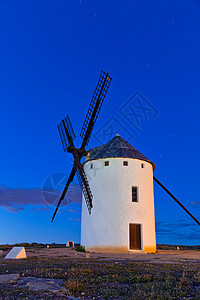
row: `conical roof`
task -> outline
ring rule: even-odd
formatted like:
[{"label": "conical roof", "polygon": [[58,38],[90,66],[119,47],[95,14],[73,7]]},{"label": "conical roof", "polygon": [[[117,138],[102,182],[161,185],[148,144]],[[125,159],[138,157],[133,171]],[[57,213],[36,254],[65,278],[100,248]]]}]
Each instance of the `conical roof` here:
[{"label": "conical roof", "polygon": [[86,158],[86,161],[91,160],[99,159],[101,158],[120,157],[137,159],[151,163],[154,171],[156,167],[154,163],[152,162],[136,149],[125,140],[119,135],[114,136],[110,141],[105,144],[98,147],[93,148],[89,150],[89,154]]}]

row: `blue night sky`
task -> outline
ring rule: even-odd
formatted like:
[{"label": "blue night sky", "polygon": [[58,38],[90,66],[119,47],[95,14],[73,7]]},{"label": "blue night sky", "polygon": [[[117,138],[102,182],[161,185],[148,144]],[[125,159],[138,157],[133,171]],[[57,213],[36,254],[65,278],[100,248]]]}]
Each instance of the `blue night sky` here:
[{"label": "blue night sky", "polygon": [[[1,0],[0,5],[0,121],[0,218],[1,222],[0,237],[0,244],[20,242],[50,242],[64,243],[68,240],[80,241],[80,229],[81,207],[80,191],[75,180],[63,205],[53,224],[50,223],[58,194],[44,194],[45,188],[52,187],[59,190],[71,169],[72,161],[70,154],[64,153],[57,130],[57,125],[65,115],[69,114],[77,136],[75,143],[78,148],[81,142],[79,135],[90,101],[101,71],[109,72],[113,79],[100,114],[89,146],[94,147],[106,142],[118,133],[157,165],[154,175],[200,220],[200,172],[200,146],[199,133],[200,89],[199,79],[200,73],[200,20],[199,16],[200,0],[165,0],[161,1],[135,0],[116,1],[74,0],[43,1],[33,0]],[[157,243],[187,244],[191,245],[200,244],[200,230],[198,225],[163,191],[155,183],[155,206]],[[145,111],[135,106],[135,117],[128,112],[130,107],[139,103],[146,107]]]}]

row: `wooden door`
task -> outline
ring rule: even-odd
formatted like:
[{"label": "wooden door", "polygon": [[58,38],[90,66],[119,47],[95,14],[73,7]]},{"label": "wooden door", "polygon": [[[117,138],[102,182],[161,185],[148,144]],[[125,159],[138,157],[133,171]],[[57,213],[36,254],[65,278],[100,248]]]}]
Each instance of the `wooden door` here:
[{"label": "wooden door", "polygon": [[139,224],[129,224],[129,238],[130,244],[129,246],[131,250],[141,250],[141,225]]}]

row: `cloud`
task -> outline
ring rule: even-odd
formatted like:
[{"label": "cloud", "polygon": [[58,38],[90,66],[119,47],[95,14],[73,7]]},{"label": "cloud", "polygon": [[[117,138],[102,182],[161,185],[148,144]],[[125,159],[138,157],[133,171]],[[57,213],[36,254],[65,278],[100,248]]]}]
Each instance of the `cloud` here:
[{"label": "cloud", "polygon": [[191,205],[200,205],[200,201],[191,201]]},{"label": "cloud", "polygon": [[[36,206],[34,209],[38,211],[41,210],[48,210],[51,205],[57,205],[59,199],[61,195],[62,191],[51,188],[46,189],[36,188],[28,189],[30,188],[17,188],[15,189],[4,186],[0,186],[0,206],[4,207],[7,210],[14,213],[18,213],[24,210],[25,206],[30,205]],[[71,203],[81,203],[82,195],[80,187],[76,184],[72,183],[64,199],[61,204],[61,206],[67,206]]]},{"label": "cloud", "polygon": [[157,231],[164,232],[168,231],[169,232],[174,232],[178,230],[179,229],[194,229],[198,226],[197,225],[191,218],[191,222],[186,221],[181,219],[182,220],[176,220],[176,223],[168,223],[164,221],[156,222],[156,227]]},{"label": "cloud", "polygon": [[159,237],[164,236],[169,236],[173,238],[176,238],[177,241],[183,239],[181,240],[194,241],[199,241],[200,231],[197,224],[193,221],[190,222],[180,219],[175,222],[177,223],[168,223],[164,221],[157,221],[156,224],[156,233]]},{"label": "cloud", "polygon": [[67,220],[80,222],[82,220],[80,218],[72,219],[74,218],[70,218]]},{"label": "cloud", "polygon": [[32,210],[32,212],[45,211],[49,211],[50,209],[50,208],[46,206],[47,207],[43,207],[39,206],[40,207],[34,207]]},{"label": "cloud", "polygon": [[70,212],[77,213],[77,210],[69,209],[69,210],[66,211]]}]

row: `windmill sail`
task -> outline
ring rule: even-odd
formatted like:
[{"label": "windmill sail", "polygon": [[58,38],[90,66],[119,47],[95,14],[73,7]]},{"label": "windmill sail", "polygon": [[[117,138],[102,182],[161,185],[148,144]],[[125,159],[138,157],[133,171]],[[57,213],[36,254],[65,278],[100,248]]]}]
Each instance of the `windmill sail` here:
[{"label": "windmill sail", "polygon": [[76,173],[77,168],[75,162],[72,169],[72,170],[66,184],[61,196],[58,203],[53,215],[51,222],[53,222],[54,219],[60,205],[66,194],[70,184],[73,180]]},{"label": "windmill sail", "polygon": [[102,71],[97,85],[90,103],[86,117],[81,130],[80,136],[81,136],[83,140],[81,148],[85,148],[86,144],[87,146],[95,123],[99,114],[100,111],[106,95],[112,79],[109,75],[109,73],[106,73]]},{"label": "windmill sail", "polygon": [[[91,210],[93,206],[92,204],[92,200],[93,196],[91,192],[87,178],[85,173],[83,169],[82,171],[82,175],[83,175],[82,177],[81,175],[77,170],[77,176],[79,183],[80,187],[81,186],[84,196],[89,213],[90,214],[91,214]],[[84,177],[84,181],[83,179]]]},{"label": "windmill sail", "polygon": [[[73,142],[76,137],[74,133],[70,119],[68,115],[67,115],[57,127],[58,127],[58,129],[60,136],[63,147],[64,152],[66,152],[68,147],[70,146],[69,135]],[[66,131],[67,128],[68,134]]]},{"label": "windmill sail", "polygon": [[74,159],[74,164],[66,185],[60,198],[52,218],[52,223],[54,219],[59,207],[67,192],[70,184],[73,180],[76,173],[85,198],[89,213],[91,213],[92,203],[92,198],[93,198],[86,175],[83,169],[83,167],[80,161],[85,152],[85,148],[88,143],[90,137],[95,123],[105,98],[107,92],[111,82],[111,78],[108,73],[102,71],[96,88],[91,101],[81,132],[81,136],[83,139],[80,149],[75,148],[74,143],[75,136],[69,116],[67,115],[58,126],[60,136],[64,151],[72,152]]}]

